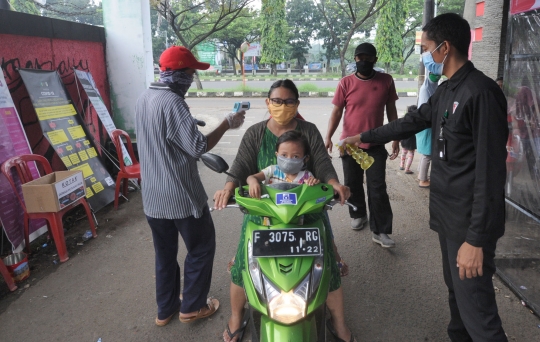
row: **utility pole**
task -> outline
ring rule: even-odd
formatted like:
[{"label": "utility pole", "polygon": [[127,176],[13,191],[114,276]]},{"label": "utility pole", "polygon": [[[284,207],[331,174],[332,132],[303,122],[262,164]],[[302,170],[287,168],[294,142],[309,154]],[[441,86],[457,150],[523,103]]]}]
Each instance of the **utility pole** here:
[{"label": "utility pole", "polygon": [[[424,6],[422,26],[423,28],[432,18],[433,20],[435,9],[435,1],[437,0],[425,0],[424,2]],[[425,77],[425,67],[421,59],[419,63],[418,84],[418,90],[419,90],[424,81]]]},{"label": "utility pole", "polygon": [[0,0],[0,10],[9,10],[11,9],[8,0]]}]

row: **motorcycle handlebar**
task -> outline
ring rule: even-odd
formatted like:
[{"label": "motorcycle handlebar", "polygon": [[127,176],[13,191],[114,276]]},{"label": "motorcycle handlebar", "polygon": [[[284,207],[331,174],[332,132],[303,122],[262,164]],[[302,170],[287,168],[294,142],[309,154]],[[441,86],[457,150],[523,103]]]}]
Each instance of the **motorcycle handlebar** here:
[{"label": "motorcycle handlebar", "polygon": [[[335,205],[339,203],[340,203],[340,201],[334,200],[330,202],[325,206],[330,210],[333,208],[334,204]],[[357,207],[351,203],[347,201],[346,200],[344,204],[352,208],[354,210],[352,211],[357,211]]]},{"label": "motorcycle handlebar", "polygon": [[[226,205],[225,208],[225,209],[230,208],[240,208],[240,206],[236,204],[228,204],[230,205]],[[209,210],[211,212],[216,211],[214,210],[218,210],[213,208],[214,207],[210,207]]]}]

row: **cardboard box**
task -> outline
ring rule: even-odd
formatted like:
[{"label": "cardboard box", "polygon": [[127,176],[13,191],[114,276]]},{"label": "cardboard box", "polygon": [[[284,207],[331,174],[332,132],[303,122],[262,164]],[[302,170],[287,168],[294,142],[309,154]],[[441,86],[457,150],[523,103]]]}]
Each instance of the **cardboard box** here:
[{"label": "cardboard box", "polygon": [[75,170],[73,171],[61,171],[52,173],[22,185],[22,190],[25,203],[28,213],[53,212],[57,212],[70,205],[85,195],[85,184],[82,171]]}]

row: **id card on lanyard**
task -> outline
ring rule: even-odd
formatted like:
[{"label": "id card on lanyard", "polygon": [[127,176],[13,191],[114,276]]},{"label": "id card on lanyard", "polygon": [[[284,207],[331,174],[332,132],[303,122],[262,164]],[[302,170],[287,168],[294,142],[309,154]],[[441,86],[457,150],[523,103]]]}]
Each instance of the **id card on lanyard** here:
[{"label": "id card on lanyard", "polygon": [[444,137],[444,126],[446,122],[446,118],[448,117],[448,111],[446,111],[441,119],[439,136],[437,140],[437,153],[440,160],[446,161],[447,159],[446,140]]}]

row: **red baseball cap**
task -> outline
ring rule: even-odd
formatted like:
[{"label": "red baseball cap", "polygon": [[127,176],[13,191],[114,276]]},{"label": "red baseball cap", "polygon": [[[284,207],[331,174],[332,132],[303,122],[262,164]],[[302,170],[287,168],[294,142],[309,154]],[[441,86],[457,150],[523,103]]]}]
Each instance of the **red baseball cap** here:
[{"label": "red baseball cap", "polygon": [[160,57],[159,63],[161,71],[170,70],[177,70],[187,68],[202,70],[207,70],[210,66],[210,64],[197,61],[197,60],[190,50],[182,46],[172,46],[163,52]]}]

